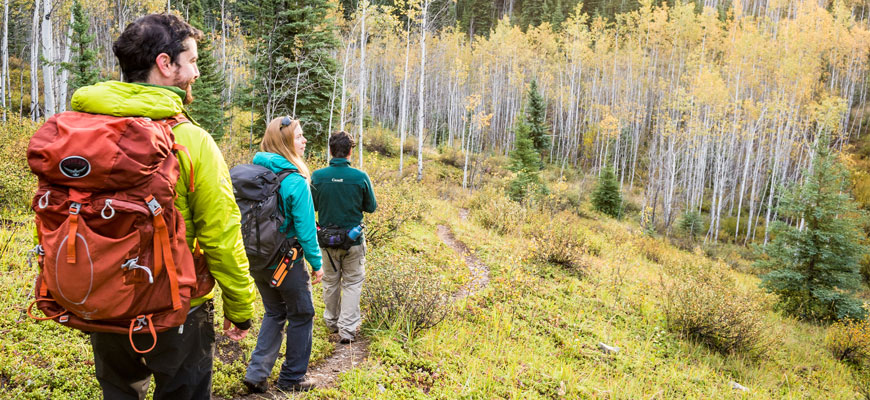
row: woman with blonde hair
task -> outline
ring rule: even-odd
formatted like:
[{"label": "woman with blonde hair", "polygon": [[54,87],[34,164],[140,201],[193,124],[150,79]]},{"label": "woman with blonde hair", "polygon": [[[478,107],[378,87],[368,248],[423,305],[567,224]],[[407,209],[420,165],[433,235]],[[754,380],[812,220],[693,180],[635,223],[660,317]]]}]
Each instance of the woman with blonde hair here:
[{"label": "woman with blonde hair", "polygon": [[[266,392],[269,386],[267,382],[280,350],[283,332],[286,323],[286,353],[276,385],[278,389],[285,391],[305,391],[313,388],[313,383],[305,378],[311,351],[314,310],[309,279],[302,257],[298,257],[295,263],[288,265],[286,277],[275,288],[269,283],[277,265],[265,270],[251,272],[263,301],[265,312],[255,348],[251,356],[244,382],[251,392],[260,393]],[[279,192],[284,205],[285,222],[281,229],[289,238],[295,238],[300,246],[305,259],[311,267],[311,284],[317,284],[322,278],[322,259],[316,236],[315,214],[310,188],[310,172],[303,158],[306,142],[300,122],[285,116],[273,119],[267,126],[261,145],[261,151],[253,157],[253,164],[264,166],[276,173],[291,172],[281,183]]]}]

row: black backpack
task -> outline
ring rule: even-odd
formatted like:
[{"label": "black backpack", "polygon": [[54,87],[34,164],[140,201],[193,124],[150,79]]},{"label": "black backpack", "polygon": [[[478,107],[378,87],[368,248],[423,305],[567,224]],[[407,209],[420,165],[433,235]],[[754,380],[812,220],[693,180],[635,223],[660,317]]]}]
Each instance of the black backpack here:
[{"label": "black backpack", "polygon": [[288,253],[292,247],[296,245],[296,241],[288,238],[279,229],[285,221],[283,202],[279,192],[281,182],[296,170],[286,170],[277,175],[266,167],[250,164],[244,164],[233,167],[230,172],[235,198],[241,213],[241,226],[245,248],[250,266],[250,270],[254,271],[268,268],[277,264],[282,256]]}]

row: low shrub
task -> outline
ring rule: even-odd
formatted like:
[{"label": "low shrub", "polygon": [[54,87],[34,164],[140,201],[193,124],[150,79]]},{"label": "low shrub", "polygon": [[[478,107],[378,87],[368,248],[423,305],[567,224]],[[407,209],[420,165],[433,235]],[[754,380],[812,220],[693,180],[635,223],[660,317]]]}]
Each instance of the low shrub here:
[{"label": "low shrub", "polygon": [[671,248],[667,244],[656,238],[644,235],[645,236],[637,236],[634,241],[634,246],[643,257],[652,262],[663,265],[674,263],[676,258],[675,251]]},{"label": "low shrub", "polygon": [[573,185],[561,181],[552,185],[548,194],[539,198],[539,204],[541,209],[553,213],[558,213],[564,211],[571,211],[579,214],[581,205],[583,200],[579,189],[577,185]]},{"label": "low shrub", "polygon": [[469,202],[469,208],[473,219],[483,227],[504,234],[515,232],[522,227],[526,219],[527,210],[520,204],[509,199],[502,191],[491,188],[486,188],[474,193]]},{"label": "low shrub", "polygon": [[365,236],[368,243],[376,246],[395,237],[403,224],[409,221],[419,220],[428,208],[428,202],[422,188],[414,182],[406,181],[397,181],[385,179],[374,184],[377,196],[378,208],[373,214],[365,214],[365,221],[366,227]]},{"label": "low shrub", "polygon": [[739,352],[755,355],[764,350],[769,340],[768,328],[763,318],[769,303],[769,298],[759,292],[741,290],[722,265],[680,265],[668,267],[671,282],[662,279],[664,306],[667,325],[669,330],[724,354]]},{"label": "low shrub", "polygon": [[450,311],[449,294],[443,289],[438,277],[421,267],[423,261],[412,255],[394,255],[384,256],[369,268],[368,274],[361,298],[366,317],[364,323],[368,329],[397,329],[410,339],[423,330],[434,326],[443,321]]},{"label": "low shrub", "polygon": [[[441,163],[461,169],[465,166],[465,152],[455,147],[451,147],[444,145],[438,147],[438,159]],[[473,162],[475,155],[469,155],[469,163]]]},{"label": "low shrub", "polygon": [[410,133],[406,135],[402,149],[405,154],[415,156],[418,154],[418,143],[415,135],[413,137]]},{"label": "low shrub", "polygon": [[827,333],[825,340],[825,346],[837,360],[853,362],[853,363],[860,364],[866,361],[870,361],[870,318],[859,320],[846,319],[836,322],[829,327]]},{"label": "low shrub", "polygon": [[376,152],[386,156],[394,156],[398,155],[399,145],[399,141],[394,132],[382,127],[371,127],[366,130],[363,137],[365,149],[371,152]]},{"label": "low shrub", "polygon": [[[577,216],[566,211],[555,215],[539,213],[529,217],[526,227],[526,234],[529,238],[530,244],[530,251],[533,257],[539,261],[548,262],[568,267],[577,272],[584,273],[584,255],[599,256],[603,246],[592,232],[580,225]],[[552,221],[559,221],[553,224]]]}]

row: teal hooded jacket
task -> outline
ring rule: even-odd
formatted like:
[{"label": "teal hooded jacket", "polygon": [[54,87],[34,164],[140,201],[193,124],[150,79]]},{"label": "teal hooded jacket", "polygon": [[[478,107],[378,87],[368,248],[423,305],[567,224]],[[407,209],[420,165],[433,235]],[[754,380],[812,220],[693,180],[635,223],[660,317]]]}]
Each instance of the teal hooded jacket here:
[{"label": "teal hooded jacket", "polygon": [[[303,250],[305,259],[314,271],[320,270],[322,266],[322,257],[317,238],[314,206],[308,181],[298,173],[294,173],[287,176],[281,184],[280,193],[285,205],[285,220],[280,230],[286,234],[288,238],[296,237]],[[253,159],[252,163],[268,168],[277,174],[286,170],[298,171],[296,166],[279,154],[267,152],[257,152]]]}]

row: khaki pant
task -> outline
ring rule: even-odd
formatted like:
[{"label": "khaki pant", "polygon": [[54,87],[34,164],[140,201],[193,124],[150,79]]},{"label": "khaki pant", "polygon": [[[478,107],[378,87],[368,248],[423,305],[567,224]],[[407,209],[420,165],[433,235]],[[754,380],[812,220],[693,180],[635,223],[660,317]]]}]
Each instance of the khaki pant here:
[{"label": "khaki pant", "polygon": [[354,339],[356,331],[361,323],[360,302],[360,296],[365,276],[365,261],[366,245],[364,240],[360,245],[353,246],[348,250],[325,248],[320,248],[324,253],[323,258],[323,299],[325,304],[324,319],[326,326],[332,331],[338,331],[341,338]]}]

